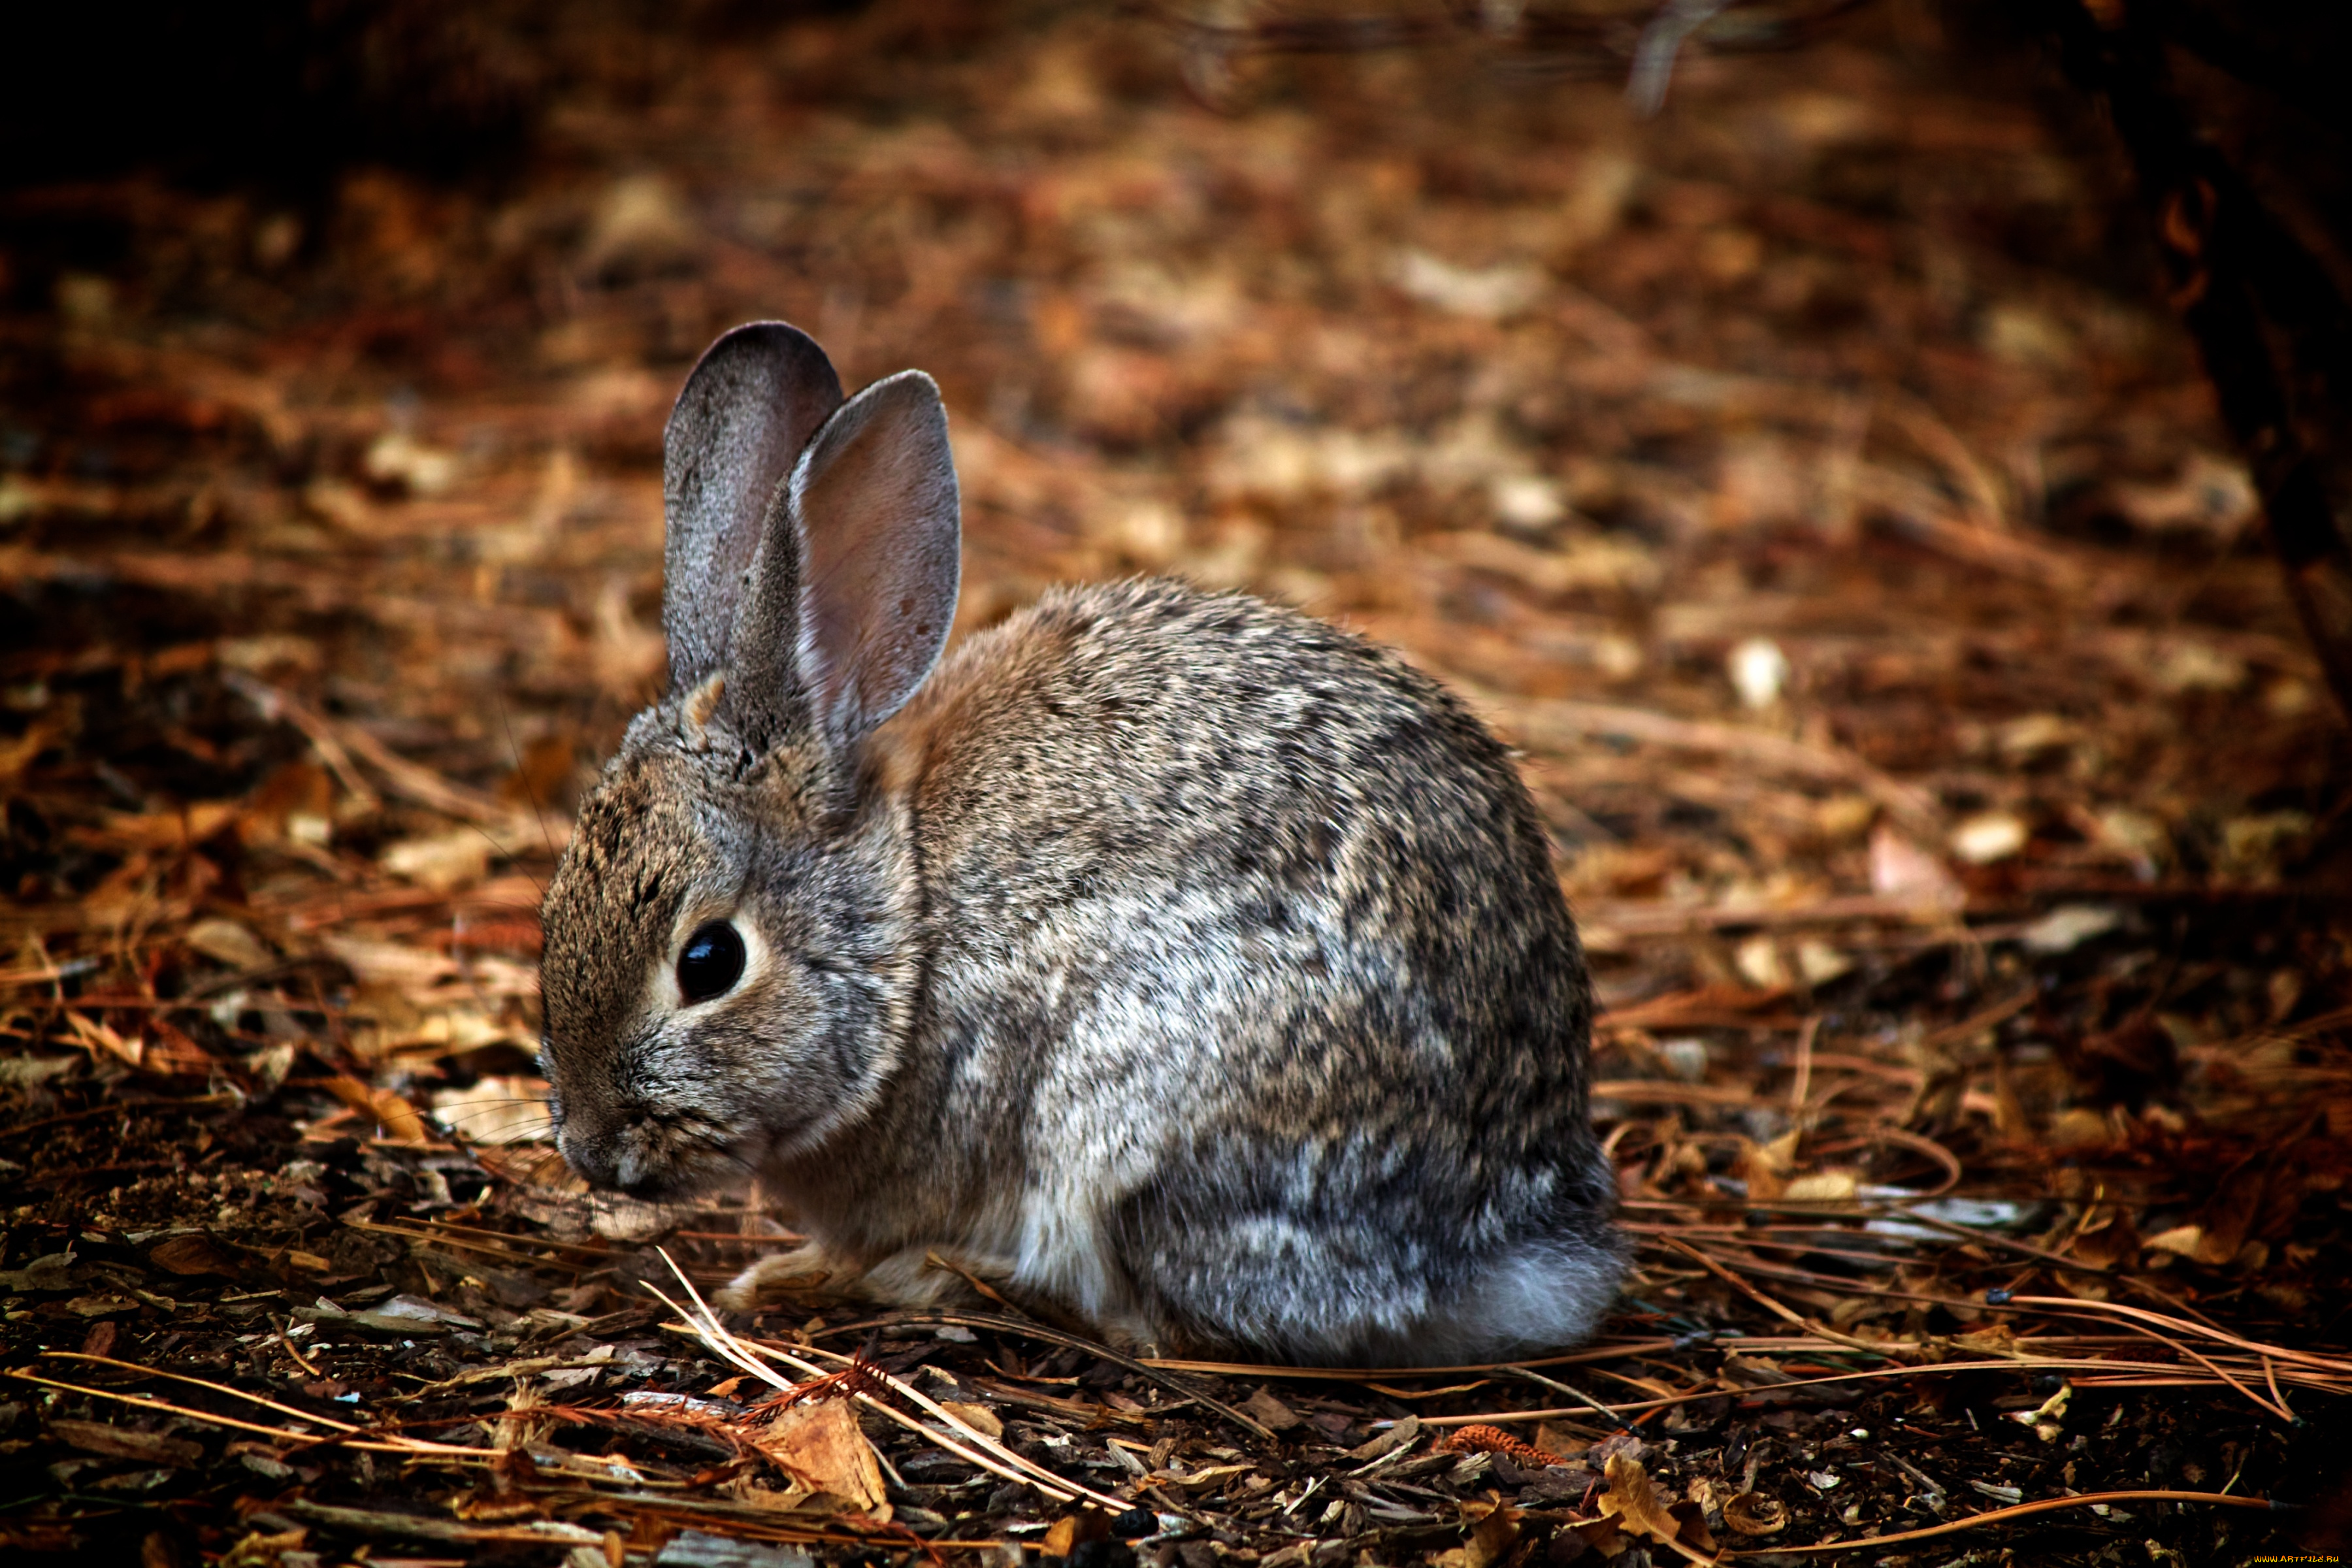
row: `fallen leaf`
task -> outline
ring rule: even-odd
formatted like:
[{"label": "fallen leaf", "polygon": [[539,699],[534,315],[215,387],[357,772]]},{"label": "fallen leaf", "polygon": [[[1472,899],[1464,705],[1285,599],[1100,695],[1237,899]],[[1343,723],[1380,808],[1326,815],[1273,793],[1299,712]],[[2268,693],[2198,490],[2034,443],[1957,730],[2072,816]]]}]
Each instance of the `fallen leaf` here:
[{"label": "fallen leaf", "polygon": [[2031,952],[2046,955],[2068,952],[2084,942],[2116,929],[2124,921],[2123,911],[2110,905],[2068,904],[2060,906],[2022,928],[2018,940]]},{"label": "fallen leaf", "polygon": [[1657,1494],[1641,1463],[1621,1452],[1608,1457],[1605,1476],[1608,1485],[1597,1502],[1601,1516],[1614,1520],[1628,1532],[1663,1543],[1676,1541],[1681,1528]]},{"label": "fallen leaf", "polygon": [[1541,297],[1549,280],[1541,269],[1527,263],[1511,263],[1482,268],[1458,267],[1421,250],[1408,248],[1399,251],[1391,262],[1391,279],[1402,291],[1418,301],[1452,313],[1493,321],[1515,315],[1529,308]]},{"label": "fallen leaf", "polygon": [[147,1252],[148,1262],[173,1274],[185,1276],[213,1275],[234,1276],[240,1263],[237,1255],[205,1233],[196,1232],[170,1237]]},{"label": "fallen leaf", "polygon": [[1538,1425],[1533,1444],[1536,1447],[1561,1457],[1564,1462],[1570,1462],[1584,1453],[1589,1445],[1566,1429],[1547,1422]]},{"label": "fallen leaf", "polygon": [[344,1104],[373,1118],[387,1137],[403,1144],[424,1145],[431,1140],[422,1115],[402,1097],[388,1089],[376,1089],[347,1075],[336,1075],[324,1079],[320,1086]]},{"label": "fallen leaf", "polygon": [[1571,1523],[1568,1529],[1604,1562],[1616,1557],[1626,1549],[1623,1535],[1615,1518],[1604,1517]]},{"label": "fallen leaf", "polygon": [[1511,1510],[1496,1508],[1478,1521],[1463,1545],[1439,1553],[1433,1559],[1438,1568],[1486,1568],[1507,1556],[1518,1540],[1520,1530]]},{"label": "fallen leaf", "polygon": [[1717,1541],[1707,1526],[1705,1504],[1695,1500],[1676,1503],[1669,1510],[1678,1528],[1680,1543],[1706,1556],[1713,1556],[1718,1549]]},{"label": "fallen leaf", "polygon": [[68,837],[100,847],[118,848],[179,849],[205,842],[235,819],[240,808],[238,803],[226,801],[193,802],[184,807],[147,814],[114,814],[101,829],[73,829]]},{"label": "fallen leaf", "polygon": [[1301,1425],[1302,1417],[1283,1404],[1263,1386],[1238,1407],[1270,1429],[1278,1433]]},{"label": "fallen leaf", "polygon": [[1392,1427],[1349,1452],[1347,1457],[1349,1460],[1360,1463],[1375,1460],[1410,1446],[1419,1436],[1421,1423],[1417,1416],[1409,1415],[1398,1421]]},{"label": "fallen leaf", "polygon": [[1255,1467],[1245,1463],[1208,1467],[1181,1478],[1179,1484],[1189,1489],[1201,1490],[1217,1486],[1236,1477],[1249,1474]]},{"label": "fallen leaf", "polygon": [[1851,1202],[1857,1196],[1859,1183],[1858,1173],[1850,1169],[1837,1169],[1800,1176],[1789,1182],[1780,1195],[1786,1200],[1795,1202]]},{"label": "fallen leaf", "polygon": [[2093,1108],[2078,1106],[2067,1110],[2058,1117],[2050,1129],[2047,1141],[2053,1148],[2079,1149],[2105,1145],[2113,1142],[2113,1131],[2105,1116]]},{"label": "fallen leaf", "polygon": [[56,1420],[48,1425],[53,1435],[72,1447],[106,1457],[146,1463],[185,1467],[199,1462],[205,1455],[201,1445],[193,1441],[95,1422]]},{"label": "fallen leaf", "polygon": [[1942,862],[1884,823],[1873,832],[1869,846],[1869,869],[1874,893],[1930,910],[1957,910],[1966,904],[1965,892]]},{"label": "fallen leaf", "polygon": [[1751,1537],[1772,1535],[1785,1529],[1789,1521],[1789,1513],[1785,1505],[1777,1500],[1752,1490],[1739,1493],[1724,1500],[1722,1510],[1726,1525],[1737,1534]]},{"label": "fallen leaf", "polygon": [[145,1058],[144,1041],[136,1039],[127,1040],[101,1020],[92,1019],[80,1013],[68,1011],[65,1016],[65,1023],[79,1043],[90,1051],[94,1058],[101,1054],[111,1056],[134,1068],[142,1067]]},{"label": "fallen leaf", "polygon": [[474,1144],[504,1144],[541,1141],[550,1136],[551,1126],[547,1106],[548,1086],[543,1079],[518,1075],[483,1077],[468,1088],[436,1091],[432,1100],[434,1120]]},{"label": "fallen leaf", "polygon": [[436,891],[451,891],[486,879],[493,846],[481,833],[468,826],[433,837],[399,841],[386,847],[378,858],[384,871]]},{"label": "fallen leaf", "polygon": [[745,1427],[744,1436],[777,1467],[815,1491],[837,1496],[862,1511],[872,1512],[884,1505],[884,1481],[872,1447],[860,1426],[852,1405],[843,1400],[822,1400],[790,1407],[764,1426]]},{"label": "fallen leaf", "polygon": [[994,1411],[985,1405],[961,1402],[941,1402],[941,1409],[966,1426],[992,1439],[1001,1437],[1003,1430],[1003,1423]]},{"label": "fallen leaf", "polygon": [[1985,865],[2014,856],[2025,847],[2030,837],[2030,827],[2014,812],[1990,811],[1973,815],[1958,823],[1948,840],[1954,855],[1971,865]]},{"label": "fallen leaf", "polygon": [[247,928],[231,920],[209,917],[192,925],[184,937],[186,944],[196,952],[238,970],[257,970],[275,961],[270,949]]}]

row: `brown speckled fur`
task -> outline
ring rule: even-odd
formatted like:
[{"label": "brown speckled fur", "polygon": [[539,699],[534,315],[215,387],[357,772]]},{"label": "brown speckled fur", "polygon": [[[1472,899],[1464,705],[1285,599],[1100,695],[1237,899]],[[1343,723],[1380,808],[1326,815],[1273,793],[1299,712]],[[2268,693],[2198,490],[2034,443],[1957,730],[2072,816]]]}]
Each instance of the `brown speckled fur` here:
[{"label": "brown speckled fur", "polygon": [[[884,1299],[934,1299],[955,1282],[920,1264],[934,1247],[1129,1342],[1324,1360],[1470,1358],[1580,1338],[1613,1294],[1623,1248],[1607,1223],[1615,1190],[1586,1115],[1590,985],[1540,825],[1503,748],[1435,682],[1349,634],[1255,600],[1157,580],[1060,590],[929,667],[903,651],[860,657],[905,675],[849,679],[872,720],[821,721],[806,700],[764,710],[726,647],[677,672],[675,695],[639,717],[590,801],[546,901],[546,1042],[567,1157],[593,1180],[660,1195],[751,1171],[793,1205],[829,1265],[859,1270]],[[717,1000],[681,1006],[670,969],[688,932],[730,918],[754,950],[742,982]],[[792,516],[780,493],[761,553],[820,550],[793,537],[828,525]],[[786,684],[814,692],[834,651],[818,642]],[[672,546],[670,594],[708,590],[682,568]]]}]

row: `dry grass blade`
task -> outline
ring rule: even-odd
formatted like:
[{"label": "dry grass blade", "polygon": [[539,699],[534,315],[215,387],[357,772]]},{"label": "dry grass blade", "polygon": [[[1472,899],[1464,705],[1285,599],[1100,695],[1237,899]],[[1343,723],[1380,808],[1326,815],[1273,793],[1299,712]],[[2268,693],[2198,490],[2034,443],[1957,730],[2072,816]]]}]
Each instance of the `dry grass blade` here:
[{"label": "dry grass blade", "polygon": [[[1038,1340],[1100,1358],[1151,1380],[1183,1399],[1198,1402],[1268,1443],[1276,1440],[1275,1433],[1238,1408],[1178,1379],[1171,1373],[1192,1367],[1192,1363],[1138,1358],[1067,1331],[1024,1318],[1011,1318],[979,1312],[932,1311],[898,1314],[876,1322],[920,1321],[992,1331]],[[827,1331],[837,1334],[857,1331],[866,1325],[854,1324]],[[1286,1371],[1269,1374],[1286,1375]]]},{"label": "dry grass blade", "polygon": [[290,1416],[342,1432],[358,1434],[365,1428],[283,1404],[226,1385],[180,1373],[163,1371],[112,1358],[73,1352],[51,1351],[43,1352],[46,1358],[107,1366],[135,1373],[144,1377],[177,1382],[250,1403]]},{"label": "dry grass blade", "polygon": [[2021,1503],[1916,1530],[1817,1544],[1779,1544],[1753,1551],[1723,1552],[1721,1560],[1775,1557],[1785,1555],[1840,1553],[1861,1550],[1874,1550],[2008,1522],[2049,1512],[2081,1508],[2106,1508],[2119,1503],[2163,1501],[2272,1510],[2279,1506],[2268,1500],[2220,1493],[2147,1489],[2096,1492]]},{"label": "dry grass blade", "polygon": [[[1127,1509],[1128,1503],[1064,1479],[971,1427],[902,1380],[887,1377],[890,1389],[933,1416],[956,1436],[951,1438],[926,1427],[888,1405],[861,1393],[856,1400],[938,1444],[957,1457],[1002,1478],[1032,1485],[1060,1502],[1085,1500],[1118,1511]],[[690,1331],[723,1360],[783,1393],[789,1393],[801,1386],[778,1375],[766,1363],[769,1359],[820,1380],[829,1375],[823,1368],[783,1351],[745,1342],[724,1327],[690,1280],[665,1248],[658,1250],[691,1301],[691,1309],[678,1304],[648,1282],[645,1287],[684,1319]]]},{"label": "dry grass blade", "polygon": [[[11,1369],[1,1375],[88,1398],[118,1403],[271,1437],[291,1445],[332,1446],[415,1457],[487,1462],[494,1457],[488,1450],[396,1436],[365,1438],[353,1432],[325,1436],[291,1432],[162,1401],[86,1387],[40,1376],[22,1369]],[[305,1414],[301,1419],[318,1420]]]},{"label": "dry grass blade", "polygon": [[[2180,1375],[2173,1365],[2108,1358],[2019,1355],[2006,1360],[1958,1361],[1914,1365],[1866,1368],[1845,1373],[1793,1378],[1769,1384],[1776,1391],[1895,1379],[1929,1378],[1980,1373],[2092,1373],[2122,1371],[2167,1374],[2158,1379],[2072,1379],[2077,1385],[2213,1387],[2226,1383],[2218,1372],[2205,1375]],[[1536,1409],[1421,1416],[1422,1426],[1434,1427],[1552,1420],[1596,1411],[1619,1421],[1632,1415],[1717,1398],[1726,1392],[1747,1393],[1747,1387],[1737,1384],[1645,1400]],[[2313,1377],[2291,1380],[2331,1393],[2352,1393],[2352,1384]],[[1819,1350],[1835,1350],[1843,1347],[1822,1345]]]},{"label": "dry grass blade", "polygon": [[2264,1358],[2292,1363],[2340,1377],[2352,1378],[2352,1357],[2329,1356],[2251,1341],[2221,1329],[2180,1320],[2126,1305],[2070,1298],[2013,1296],[2005,1304],[2020,1308],[2040,1308],[2074,1313],[2102,1314],[2126,1319],[2137,1324],[2158,1326],[2187,1337],[2207,1339]]}]

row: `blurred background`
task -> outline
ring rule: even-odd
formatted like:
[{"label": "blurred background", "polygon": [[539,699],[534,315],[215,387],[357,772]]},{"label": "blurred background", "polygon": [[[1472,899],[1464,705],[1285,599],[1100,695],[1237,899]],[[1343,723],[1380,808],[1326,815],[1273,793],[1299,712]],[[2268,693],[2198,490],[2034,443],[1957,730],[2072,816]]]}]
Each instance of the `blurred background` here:
[{"label": "blurred background", "polygon": [[[1948,904],[2084,877],[2274,877],[2334,819],[2340,731],[2263,550],[2252,489],[2180,329],[2116,139],[2018,15],[1909,0],[1737,7],[1645,66],[1654,117],[1627,104],[1650,8],[1197,5],[314,3],[215,13],[148,5],[52,8],[24,22],[43,68],[5,108],[11,183],[0,200],[0,520],[15,795],[0,866],[20,907],[85,897],[100,865],[58,837],[184,802],[299,799],[297,880],[405,852],[451,887],[546,845],[404,818],[420,802],[328,767],[299,726],[249,723],[266,690],[482,796],[562,813],[659,670],[657,439],[669,399],[698,349],[738,321],[782,316],[814,331],[853,384],[913,363],[945,384],[967,489],[967,631],[1059,580],[1163,569],[1267,593],[1393,642],[1463,686],[1521,744],[1603,946],[1618,900],[1696,908],[1870,895]],[[2217,120],[2292,149],[2279,205],[2326,233],[2328,126],[2207,68]],[[1703,944],[1671,965],[1790,979],[1785,953],[1733,961]],[[103,870],[123,898],[177,896],[121,863]],[[1820,977],[1853,960],[1824,940]]]}]

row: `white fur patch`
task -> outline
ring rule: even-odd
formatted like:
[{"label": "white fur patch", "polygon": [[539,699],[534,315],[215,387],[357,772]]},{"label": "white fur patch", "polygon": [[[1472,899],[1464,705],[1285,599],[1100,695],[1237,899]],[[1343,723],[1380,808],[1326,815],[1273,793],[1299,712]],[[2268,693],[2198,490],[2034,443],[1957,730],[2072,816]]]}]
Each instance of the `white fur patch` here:
[{"label": "white fur patch", "polygon": [[1407,1334],[1415,1352],[1435,1363],[1469,1355],[1492,1355],[1500,1345],[1524,1350],[1555,1347],[1585,1340],[1613,1299],[1619,1277],[1613,1258],[1549,1241],[1530,1244],[1506,1255],[1450,1301],[1441,1304]]}]

